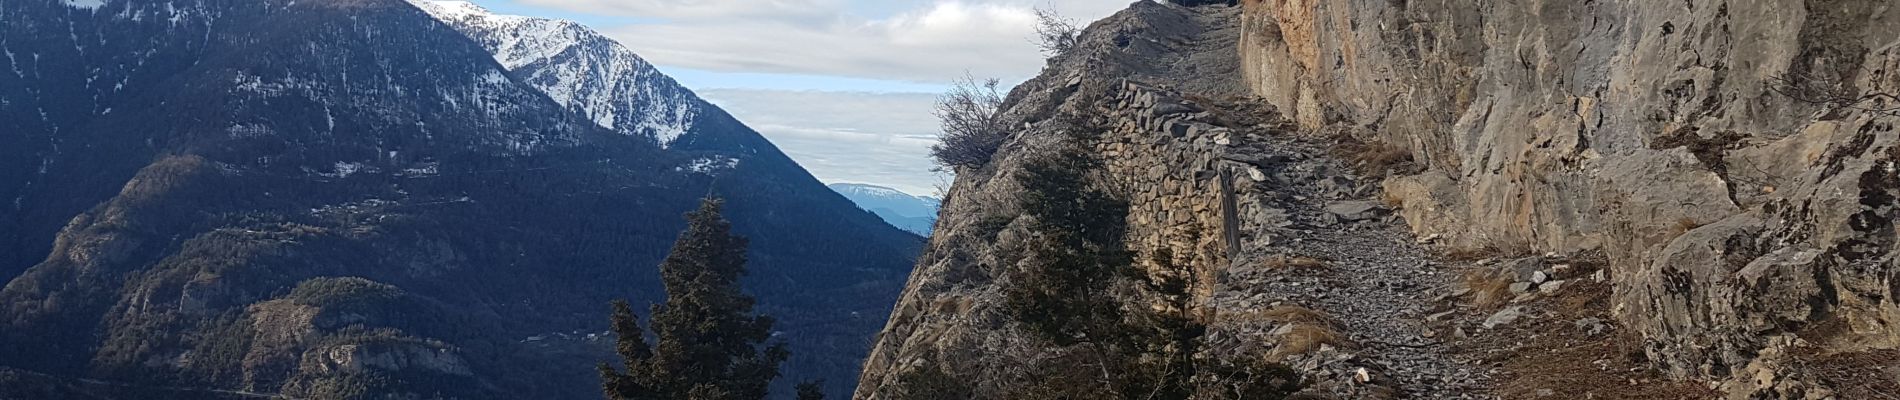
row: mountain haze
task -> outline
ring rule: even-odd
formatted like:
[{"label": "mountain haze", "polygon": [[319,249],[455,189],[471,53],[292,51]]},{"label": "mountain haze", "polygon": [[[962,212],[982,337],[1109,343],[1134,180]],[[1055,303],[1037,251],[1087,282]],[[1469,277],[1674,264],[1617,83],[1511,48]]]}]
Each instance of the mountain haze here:
[{"label": "mountain haze", "polygon": [[929,236],[941,200],[930,197],[912,195],[892,188],[865,184],[835,183],[828,186],[864,209],[871,211],[895,226],[919,235]]}]

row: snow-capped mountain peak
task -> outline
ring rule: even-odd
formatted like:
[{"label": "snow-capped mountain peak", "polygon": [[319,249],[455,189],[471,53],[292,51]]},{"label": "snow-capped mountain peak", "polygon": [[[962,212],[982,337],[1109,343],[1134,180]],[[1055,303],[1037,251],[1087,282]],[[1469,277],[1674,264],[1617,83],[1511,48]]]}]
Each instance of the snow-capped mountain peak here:
[{"label": "snow-capped mountain peak", "polygon": [[827,186],[856,203],[859,207],[877,214],[887,222],[902,229],[926,236],[931,232],[941,200],[932,197],[918,196],[887,187],[866,184],[844,183],[835,183]]},{"label": "snow-capped mountain peak", "polygon": [[413,1],[411,2],[439,19],[462,18],[472,16],[490,16],[495,15],[485,8],[468,1],[437,0],[439,1]]},{"label": "snow-capped mountain peak", "polygon": [[621,44],[581,24],[564,20],[496,14],[471,2],[455,0],[409,0],[416,6],[484,46],[498,63],[557,102],[584,114],[597,125],[630,135],[650,137],[663,147],[690,131],[705,102]]}]

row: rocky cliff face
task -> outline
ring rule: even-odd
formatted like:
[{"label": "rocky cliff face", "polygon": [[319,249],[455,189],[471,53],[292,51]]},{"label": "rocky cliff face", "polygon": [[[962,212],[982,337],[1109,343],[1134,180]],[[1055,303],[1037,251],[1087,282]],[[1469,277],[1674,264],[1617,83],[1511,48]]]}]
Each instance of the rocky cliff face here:
[{"label": "rocky cliff face", "polygon": [[[922,368],[942,368],[973,384],[978,398],[1008,398],[1030,374],[1061,354],[1031,340],[1004,315],[1002,290],[1016,261],[1004,254],[1012,239],[1035,234],[1019,216],[1022,186],[1013,178],[1075,131],[1102,135],[1093,150],[1104,157],[1107,180],[1099,184],[1123,189],[1131,210],[1126,234],[1132,250],[1146,255],[1165,248],[1182,257],[1181,264],[1209,267],[1227,263],[1218,185],[1224,166],[1245,165],[1249,157],[1223,150],[1248,139],[1239,122],[1214,123],[1207,110],[1183,102],[1177,87],[1212,96],[1237,96],[1245,93],[1237,68],[1235,10],[1226,7],[1199,9],[1141,1],[1132,8],[1091,25],[1074,51],[1055,59],[1042,75],[1019,86],[1009,96],[1002,115],[1008,126],[1022,126],[987,167],[962,171],[948,195],[932,240],[868,362],[857,394],[859,398],[900,398],[901,375]],[[1249,217],[1239,230],[1252,238],[1260,225],[1273,223],[1267,211],[1250,202],[1242,209]],[[1096,121],[1076,122],[1079,114]],[[1207,282],[1197,282],[1199,290],[1208,290]]]},{"label": "rocky cliff face", "polygon": [[[1106,186],[1129,201],[1127,246],[1139,254],[1169,250],[1179,273],[1195,277],[1218,357],[1256,349],[1318,377],[1314,391],[1351,398],[1456,396],[1461,393],[1597,395],[1580,373],[1519,366],[1528,337],[1561,337],[1572,342],[1539,345],[1550,353],[1617,347],[1562,363],[1614,363],[1633,350],[1631,371],[1653,369],[1686,385],[1615,396],[1724,396],[1732,398],[1850,398],[1896,387],[1890,380],[1859,381],[1843,370],[1889,366],[1896,347],[1896,212],[1900,212],[1900,134],[1893,133],[1897,16],[1885,3],[1853,1],[1680,2],[1252,0],[1171,5],[1143,3],[1089,27],[1075,52],[1055,58],[1043,75],[1013,91],[1004,115],[1017,130],[991,166],[960,172],[935,236],[866,369],[859,398],[893,398],[905,370],[942,364],[997,397],[1054,349],[1026,340],[1002,314],[999,297],[1013,260],[999,255],[1023,230],[1003,207],[1024,191],[1009,178],[1075,125],[1064,114],[1101,115],[1099,155],[1108,162]],[[1301,324],[1272,318],[1292,305],[1326,312],[1345,338],[1313,349],[1290,345]],[[1522,321],[1573,317],[1559,329]],[[1329,265],[1318,277],[1296,271],[1302,264]],[[1513,387],[1541,374],[1551,386]],[[1504,376],[1488,376],[1490,362],[1507,363]],[[1405,233],[1385,232],[1384,222],[1401,222]]]},{"label": "rocky cliff face", "polygon": [[1609,255],[1616,317],[1642,335],[1648,356],[1677,377],[1720,381],[1732,396],[1815,397],[1827,392],[1801,383],[1800,354],[1871,354],[1895,347],[1895,244],[1897,135],[1892,132],[1897,13],[1884,2],[1839,1],[1673,2],[1306,1],[1246,1],[1241,51],[1250,88],[1309,129],[1340,130],[1407,149],[1426,167],[1422,174],[1392,178],[1384,184],[1415,232],[1461,247],[1535,253],[1601,251]]}]

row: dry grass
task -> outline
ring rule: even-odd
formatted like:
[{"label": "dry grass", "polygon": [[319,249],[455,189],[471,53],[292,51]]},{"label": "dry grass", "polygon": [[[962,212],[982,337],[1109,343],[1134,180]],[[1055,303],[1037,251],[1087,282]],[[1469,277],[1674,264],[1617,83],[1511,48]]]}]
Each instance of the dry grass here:
[{"label": "dry grass", "polygon": [[1383,175],[1413,162],[1413,157],[1409,149],[1381,141],[1368,142],[1364,149],[1356,154],[1353,160],[1364,171],[1369,175]]},{"label": "dry grass", "polygon": [[1333,328],[1317,324],[1294,324],[1287,332],[1279,337],[1279,342],[1267,356],[1270,361],[1278,362],[1295,355],[1305,354],[1317,350],[1323,346],[1345,347],[1348,343],[1342,334]]},{"label": "dry grass", "polygon": [[1390,192],[1384,192],[1381,196],[1381,202],[1388,208],[1394,210],[1399,210],[1405,208],[1405,198]]},{"label": "dry grass", "polygon": [[1307,324],[1331,327],[1337,327],[1341,324],[1334,318],[1322,312],[1297,305],[1288,305],[1282,304],[1263,310],[1252,310],[1241,312],[1226,313],[1220,317],[1225,320],[1245,322],[1264,322],[1294,324]]},{"label": "dry grass", "polygon": [[[1587,317],[1608,321],[1612,320],[1608,314],[1610,289],[1605,283],[1579,282],[1577,287],[1566,290],[1558,297],[1541,300],[1536,304],[1557,313],[1554,317],[1537,319],[1527,324],[1513,325],[1475,337],[1459,346],[1468,352],[1483,355],[1486,361],[1499,365],[1502,370],[1495,382],[1494,395],[1506,399],[1633,399],[1642,400],[1719,399],[1719,394],[1700,383],[1671,381],[1649,368],[1646,360],[1633,352],[1634,332],[1618,327],[1611,332],[1592,336],[1573,325],[1572,321]],[[1504,351],[1485,351],[1485,349],[1508,349]]]},{"label": "dry grass", "polygon": [[1260,318],[1286,323],[1296,323],[1320,325],[1332,327],[1340,326],[1339,322],[1330,316],[1315,310],[1295,305],[1279,305],[1257,313]]},{"label": "dry grass", "polygon": [[1340,331],[1342,326],[1338,320],[1320,311],[1296,305],[1282,304],[1266,309],[1226,315],[1225,319],[1250,322],[1265,322],[1287,324],[1286,332],[1278,337],[1275,347],[1265,355],[1269,361],[1278,362],[1292,356],[1310,353],[1325,345],[1350,348],[1351,344]]},{"label": "dry grass", "polygon": [[1900,399],[1900,379],[1894,378],[1900,375],[1900,350],[1876,350],[1864,352],[1821,354],[1810,348],[1794,355],[1801,370],[1838,394],[1836,398],[1882,400]]},{"label": "dry grass", "polygon": [[1480,267],[1468,270],[1463,274],[1462,283],[1465,288],[1469,289],[1473,304],[1479,308],[1488,309],[1502,305],[1513,297],[1509,289],[1514,280],[1509,272]]},{"label": "dry grass", "polygon": [[1443,261],[1452,262],[1473,262],[1502,256],[1505,252],[1493,246],[1485,246],[1483,247],[1460,247],[1448,249],[1442,253],[1440,257]]},{"label": "dry grass", "polygon": [[1682,217],[1675,222],[1676,234],[1683,234],[1705,225],[1690,217]]},{"label": "dry grass", "polygon": [[1363,176],[1378,177],[1409,174],[1418,172],[1419,168],[1410,149],[1378,139],[1363,141],[1344,131],[1334,133],[1335,144],[1332,150],[1334,155],[1349,162],[1356,172]]},{"label": "dry grass", "polygon": [[1796,332],[1796,336],[1811,343],[1824,344],[1831,343],[1851,333],[1851,328],[1846,319],[1838,315],[1831,315],[1818,322],[1809,325]]},{"label": "dry grass", "polygon": [[1298,272],[1312,272],[1324,270],[1331,266],[1331,263],[1326,260],[1312,257],[1277,255],[1268,258],[1263,263],[1263,267],[1275,271]]}]

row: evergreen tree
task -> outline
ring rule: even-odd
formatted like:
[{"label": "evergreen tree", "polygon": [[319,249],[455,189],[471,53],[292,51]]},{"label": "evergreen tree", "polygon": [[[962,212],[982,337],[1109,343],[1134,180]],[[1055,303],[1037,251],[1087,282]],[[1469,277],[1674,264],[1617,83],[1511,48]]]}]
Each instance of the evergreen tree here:
[{"label": "evergreen tree", "polygon": [[1021,260],[1014,284],[1005,289],[1006,311],[1031,332],[1060,346],[1088,343],[1107,345],[1124,335],[1120,305],[1112,298],[1104,295],[1124,270],[1131,267],[1132,258],[1121,241],[1125,229],[1126,203],[1103,191],[1090,186],[1088,175],[1099,168],[1099,161],[1073,147],[1065,147],[1046,157],[1030,160],[1017,178],[1025,190],[1021,202],[1023,215],[1031,218],[1034,234],[1028,237],[1017,257]]},{"label": "evergreen tree", "polygon": [[782,343],[765,344],[771,335],[772,318],[753,315],[754,300],[740,292],[739,281],[745,272],[747,240],[731,233],[731,224],[721,216],[722,201],[708,197],[697,210],[686,215],[689,224],[660,268],[667,295],[666,303],[652,307],[652,332],[658,341],[649,347],[630,306],[617,301],[612,319],[613,331],[618,335],[617,350],[625,364],[618,370],[603,363],[600,368],[607,398],[623,400],[750,400],[765,398],[769,383],[779,375],[778,366],[790,355]]}]

